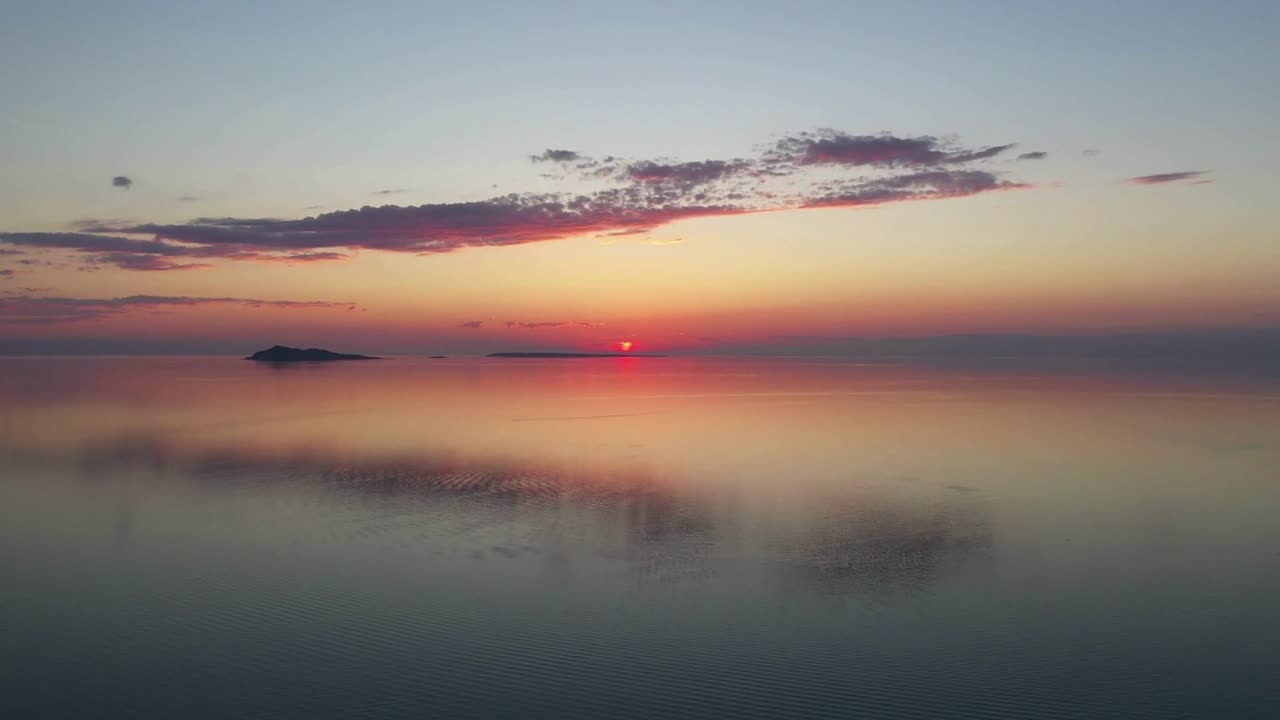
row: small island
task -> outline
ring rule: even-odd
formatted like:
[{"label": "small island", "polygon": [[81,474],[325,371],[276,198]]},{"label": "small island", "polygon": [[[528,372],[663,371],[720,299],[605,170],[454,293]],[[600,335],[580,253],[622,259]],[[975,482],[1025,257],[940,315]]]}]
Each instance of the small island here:
[{"label": "small island", "polygon": [[656,358],[666,356],[653,354],[617,353],[583,353],[561,352],[494,352],[485,357],[502,358],[610,358],[633,357]]},{"label": "small island", "polygon": [[268,362],[322,362],[346,360],[378,360],[384,358],[354,354],[343,354],[315,348],[303,349],[276,345],[269,349],[256,352],[244,359],[248,360]]}]

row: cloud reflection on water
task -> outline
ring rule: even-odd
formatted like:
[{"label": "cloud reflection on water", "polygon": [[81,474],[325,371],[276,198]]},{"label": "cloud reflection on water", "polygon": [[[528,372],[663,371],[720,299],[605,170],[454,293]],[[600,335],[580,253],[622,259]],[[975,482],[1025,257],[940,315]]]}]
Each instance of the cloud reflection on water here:
[{"label": "cloud reflection on water", "polygon": [[[134,433],[90,442],[67,454],[16,449],[0,450],[5,462],[41,466],[71,463],[81,482],[133,484],[132,494],[186,486],[197,493],[184,501],[197,504],[204,496],[239,495],[270,497],[272,503],[322,503],[341,523],[326,532],[325,542],[372,544],[389,550],[441,552],[478,561],[519,561],[570,574],[621,571],[640,583],[671,583],[745,574],[767,582],[804,583],[824,592],[849,592],[880,587],[923,587],[949,566],[980,558],[992,545],[992,532],[982,496],[891,478],[818,493],[753,495],[745,488],[700,487],[643,466],[573,468],[542,461],[464,459],[444,453],[347,457],[323,449],[178,444],[156,435]],[[136,521],[123,500],[115,526],[116,542],[123,542]]]}]

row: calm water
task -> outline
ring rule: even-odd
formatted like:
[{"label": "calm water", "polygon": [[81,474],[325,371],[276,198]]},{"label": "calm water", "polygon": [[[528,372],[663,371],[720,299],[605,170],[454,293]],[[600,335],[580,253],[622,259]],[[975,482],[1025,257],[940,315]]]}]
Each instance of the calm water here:
[{"label": "calm water", "polygon": [[0,717],[592,718],[975,717],[1018,718],[1277,717],[1280,656],[1275,611],[1280,592],[1280,384],[1222,378],[949,371],[815,361],[402,359],[376,363],[273,367],[224,358],[0,359]]}]

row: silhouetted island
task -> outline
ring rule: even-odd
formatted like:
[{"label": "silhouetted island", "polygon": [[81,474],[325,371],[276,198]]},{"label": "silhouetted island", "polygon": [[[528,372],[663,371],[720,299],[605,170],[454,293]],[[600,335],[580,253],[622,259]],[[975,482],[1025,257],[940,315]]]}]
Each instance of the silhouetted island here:
[{"label": "silhouetted island", "polygon": [[318,348],[301,349],[276,345],[269,349],[256,352],[245,359],[249,360],[269,362],[315,362],[349,360],[378,360],[384,358],[354,354],[341,354]]},{"label": "silhouetted island", "polygon": [[495,352],[487,355],[487,357],[504,358],[603,358],[626,357],[644,357],[648,358],[665,357],[665,355],[624,353],[579,353],[557,352]]}]

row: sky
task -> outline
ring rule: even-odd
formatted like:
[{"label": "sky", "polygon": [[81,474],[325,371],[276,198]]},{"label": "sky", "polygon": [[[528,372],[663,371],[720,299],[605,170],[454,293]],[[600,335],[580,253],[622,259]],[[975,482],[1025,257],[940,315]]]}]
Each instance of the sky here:
[{"label": "sky", "polygon": [[212,4],[16,0],[5,4],[0,38],[0,352],[247,352],[275,343],[381,353],[475,353],[502,350],[608,350],[627,339],[637,352],[753,352],[839,346],[852,339],[976,335],[1071,335],[1274,332],[1280,325],[1280,213],[1275,204],[1280,6],[1272,2],[778,2],[618,3],[227,2]]}]

